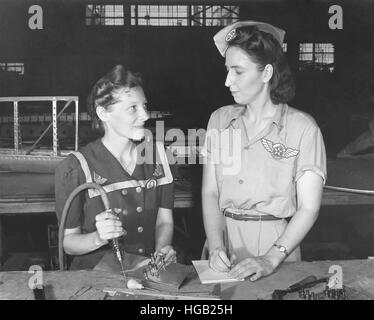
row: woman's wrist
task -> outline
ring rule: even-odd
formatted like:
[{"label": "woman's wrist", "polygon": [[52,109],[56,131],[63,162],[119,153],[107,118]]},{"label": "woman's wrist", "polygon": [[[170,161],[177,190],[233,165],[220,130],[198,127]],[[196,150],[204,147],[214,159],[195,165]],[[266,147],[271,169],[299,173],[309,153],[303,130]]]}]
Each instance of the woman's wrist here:
[{"label": "woman's wrist", "polygon": [[173,248],[171,244],[164,244],[160,245],[156,245],[155,248],[155,252],[159,251],[167,247]]},{"label": "woman's wrist", "polygon": [[94,235],[94,239],[93,244],[94,242],[95,249],[98,248],[99,248],[104,245],[108,243],[108,241],[101,238],[97,230],[96,232],[95,230]]},{"label": "woman's wrist", "polygon": [[280,252],[277,248],[273,246],[265,255],[266,258],[270,263],[273,267],[275,269],[286,259],[286,255],[282,252]]},{"label": "woman's wrist", "polygon": [[270,263],[275,270],[283,261],[284,259],[285,258],[281,257],[274,255],[266,255],[266,258]]},{"label": "woman's wrist", "polygon": [[211,250],[209,250],[209,256],[210,256],[216,251],[225,251],[223,247],[224,246],[217,246],[215,247]]}]

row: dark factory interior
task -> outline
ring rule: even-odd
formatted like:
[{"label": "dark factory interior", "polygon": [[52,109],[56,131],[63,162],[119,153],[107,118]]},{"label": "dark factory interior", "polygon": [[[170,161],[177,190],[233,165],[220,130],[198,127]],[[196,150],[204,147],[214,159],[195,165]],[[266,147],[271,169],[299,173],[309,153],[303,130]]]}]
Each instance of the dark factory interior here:
[{"label": "dark factory interior", "polygon": [[[225,85],[226,67],[214,44],[213,36],[226,25],[241,20],[265,21],[286,30],[283,48],[295,81],[296,93],[288,105],[312,115],[322,133],[327,153],[327,178],[318,219],[300,245],[303,262],[374,259],[374,0],[261,0],[231,1],[227,0],[151,1],[104,0],[14,1],[0,1],[0,272],[28,270],[33,265],[40,265],[47,271],[58,270],[58,224],[54,207],[54,164],[23,163],[20,170],[9,158],[10,150],[34,150],[59,157],[66,156],[60,150],[73,151],[77,143],[79,149],[98,137],[91,127],[87,106],[87,96],[94,83],[115,65],[122,64],[142,73],[151,118],[145,124],[153,133],[159,121],[163,121],[165,129],[176,128],[187,134],[190,129],[206,129],[210,115],[218,108],[233,103],[233,98]],[[171,164],[178,203],[172,211],[175,225],[173,243],[179,262],[188,265],[200,259],[206,236],[204,230],[201,195],[203,169],[201,164]],[[52,130],[51,101],[56,97],[74,97],[74,101]],[[12,100],[12,97],[51,97],[43,101]],[[75,106],[79,105],[79,134],[76,140]],[[341,20],[332,21],[335,4],[341,9]],[[42,8],[42,21],[36,19],[37,12],[33,5]],[[15,128],[14,108],[17,104],[19,125]],[[186,147],[182,145],[174,150],[181,158]],[[162,10],[168,7],[176,9],[163,17]],[[63,104],[57,101],[57,112],[61,111]],[[55,146],[55,128],[59,143]],[[166,147],[171,144],[170,140],[164,142]]]}]

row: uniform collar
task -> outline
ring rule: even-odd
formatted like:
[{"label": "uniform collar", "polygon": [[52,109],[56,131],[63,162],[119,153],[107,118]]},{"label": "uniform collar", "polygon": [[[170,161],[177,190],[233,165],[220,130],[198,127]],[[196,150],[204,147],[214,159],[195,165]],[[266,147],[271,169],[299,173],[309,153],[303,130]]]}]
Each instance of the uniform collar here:
[{"label": "uniform collar", "polygon": [[245,111],[245,108],[247,108],[243,105],[233,105],[230,109],[224,120],[223,127],[223,129],[227,129],[231,124],[234,120],[238,119]]},{"label": "uniform collar", "polygon": [[[280,131],[284,128],[286,123],[285,123],[287,111],[288,107],[287,104],[278,104],[277,109],[272,121],[278,128],[279,132]],[[223,124],[223,129],[226,129],[230,126],[232,122],[239,118],[245,112],[245,108],[247,108],[243,105],[233,105],[233,106],[230,110]]]},{"label": "uniform collar", "polygon": [[272,122],[277,126],[279,131],[280,131],[285,127],[286,123],[286,116],[288,107],[287,104],[279,104],[277,107],[277,109]]},{"label": "uniform collar", "polygon": [[[125,180],[132,179],[140,179],[138,180],[144,179],[143,168],[139,165],[140,161],[140,153],[137,154],[137,162],[133,172],[131,174],[126,170],[122,166],[118,160],[106,147],[102,142],[101,137],[94,142],[96,144],[95,148],[98,152],[96,154],[98,161],[97,165],[103,168],[102,170],[110,175],[114,167],[116,172],[114,177],[109,177],[113,180],[118,180],[118,178],[122,180],[127,179]],[[108,172],[108,167],[110,169]]]}]

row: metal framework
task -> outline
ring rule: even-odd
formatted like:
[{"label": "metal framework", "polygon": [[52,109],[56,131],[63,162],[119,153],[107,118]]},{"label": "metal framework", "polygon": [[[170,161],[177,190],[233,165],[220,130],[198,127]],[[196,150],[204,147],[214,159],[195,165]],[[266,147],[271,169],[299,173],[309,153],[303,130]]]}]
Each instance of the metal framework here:
[{"label": "metal framework", "polygon": [[190,26],[224,26],[239,20],[239,5],[209,5],[201,4],[197,5],[189,4],[123,4],[91,4],[86,4],[86,25],[90,26],[181,26],[189,27]]},{"label": "metal framework", "polygon": [[[78,117],[79,113],[78,98],[77,96],[37,96],[33,97],[0,97],[0,102],[13,102],[14,126],[14,149],[11,153],[17,155],[26,155],[30,154],[33,149],[50,128],[52,125],[53,129],[53,150],[52,155],[56,157],[58,156],[58,139],[57,122],[59,117],[70,104],[74,102],[75,106],[75,150],[78,150]],[[21,140],[19,120],[19,102],[33,102],[37,101],[51,101],[52,121],[50,126],[44,131],[34,144],[29,151],[20,150],[19,146]],[[61,111],[57,114],[57,101],[64,101],[66,102],[64,106]]]}]

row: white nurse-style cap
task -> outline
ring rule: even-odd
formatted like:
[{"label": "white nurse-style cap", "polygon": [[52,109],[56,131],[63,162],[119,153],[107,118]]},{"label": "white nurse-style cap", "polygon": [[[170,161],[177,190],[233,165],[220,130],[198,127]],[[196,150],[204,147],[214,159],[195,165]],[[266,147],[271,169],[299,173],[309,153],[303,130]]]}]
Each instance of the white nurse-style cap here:
[{"label": "white nurse-style cap", "polygon": [[228,47],[228,42],[233,39],[236,35],[236,28],[247,26],[255,26],[261,31],[272,34],[274,37],[280,44],[282,46],[285,34],[284,30],[267,23],[254,21],[240,21],[227,26],[219,31],[213,38],[216,46],[221,55],[224,56],[226,51]]}]

